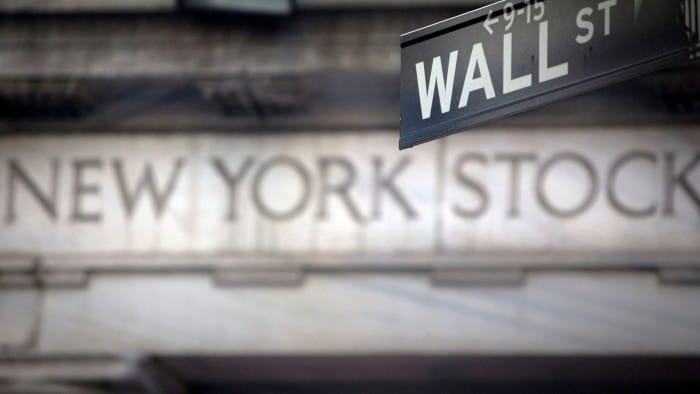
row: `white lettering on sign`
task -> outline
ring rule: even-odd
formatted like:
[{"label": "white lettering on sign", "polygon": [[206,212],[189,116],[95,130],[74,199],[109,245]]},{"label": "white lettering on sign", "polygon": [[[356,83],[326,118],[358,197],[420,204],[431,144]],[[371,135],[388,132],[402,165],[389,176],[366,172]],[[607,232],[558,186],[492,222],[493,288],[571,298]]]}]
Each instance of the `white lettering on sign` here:
[{"label": "white lettering on sign", "polygon": [[[467,107],[470,94],[475,91],[484,89],[487,99],[491,99],[495,97],[495,93],[491,77],[482,43],[478,43],[473,46],[470,58],[459,103],[459,108]],[[477,70],[479,73],[479,77],[476,77]]]},{"label": "white lettering on sign", "polygon": [[549,21],[540,22],[539,35],[539,82],[542,83],[563,77],[568,75],[568,63],[564,63],[550,67],[549,62],[548,38],[549,36],[548,31]]},{"label": "white lettering on sign", "polygon": [[532,75],[529,74],[513,79],[512,72],[512,33],[507,33],[504,37],[504,43],[503,86],[503,95],[527,88],[532,86]]},{"label": "white lettering on sign", "polygon": [[[450,113],[455,73],[455,69],[458,63],[459,51],[452,51],[449,56],[449,62],[446,79],[444,75],[441,57],[434,57],[429,79],[426,79],[425,64],[421,62],[416,64],[416,72],[422,117],[425,121],[431,117],[435,90],[437,89],[442,114]],[[468,63],[460,98],[458,108],[468,107],[470,94],[483,89],[487,100],[495,98],[496,94],[483,43],[475,43],[472,48]],[[568,62],[553,66],[549,66],[548,22],[544,21],[539,23],[539,82],[542,83],[563,77],[568,75]],[[513,37],[511,33],[506,33],[503,38],[503,94],[511,93],[532,86],[531,74],[525,75],[515,79],[512,78],[512,65]]]},{"label": "white lettering on sign", "polygon": [[617,0],[608,0],[599,4],[598,7],[599,10],[604,12],[604,35],[609,37],[611,29],[611,8],[617,5]]},{"label": "white lettering on sign", "polygon": [[450,111],[456,66],[458,57],[458,51],[454,51],[450,53],[448,67],[447,80],[443,73],[442,61],[440,57],[434,57],[429,80],[426,84],[425,69],[425,64],[422,62],[416,64],[416,71],[418,78],[418,87],[423,119],[428,119],[431,114],[435,90],[437,87],[442,114]]},{"label": "white lettering on sign", "polygon": [[581,29],[586,31],[576,36],[576,43],[583,44],[588,43],[594,36],[594,24],[589,20],[584,18],[589,17],[593,14],[594,10],[590,7],[586,7],[579,11],[577,18],[577,26]]},{"label": "white lettering on sign", "polygon": [[[581,31],[576,37],[576,42],[579,44],[585,44],[591,41],[595,35],[595,25],[592,20],[595,10],[590,7],[585,7],[578,12],[577,17],[577,26]],[[598,4],[598,9],[599,13],[602,13],[603,35],[608,37],[611,33],[611,13],[613,7],[617,6],[617,0],[607,0]]]},{"label": "white lettering on sign", "polygon": [[[469,56],[462,56],[466,49],[451,51],[447,60],[438,55],[432,59],[432,65],[428,73],[425,62],[415,63],[417,83],[422,119],[428,121],[434,114],[433,108],[436,90],[441,114],[445,114],[455,110],[453,102],[456,98],[454,88],[455,83],[463,82],[457,109],[469,108],[470,96],[475,92],[483,90],[486,101],[496,98],[495,85],[489,65],[502,65],[502,90],[499,94],[506,95],[535,87],[534,72],[538,72],[537,83],[541,84],[569,76],[569,63],[565,61],[555,64],[549,59],[555,52],[550,49],[551,36],[550,21],[544,19],[546,10],[544,2],[531,0],[517,4],[510,1],[503,6],[502,17],[494,16],[493,10],[489,11],[482,27],[492,36],[495,31],[493,27],[504,21],[503,46],[501,59],[488,59],[488,43],[478,42],[472,45]],[[612,14],[618,4],[618,0],[605,0],[592,7],[584,7],[576,13],[575,23],[578,33],[572,39],[579,44],[587,44],[598,34],[607,37],[613,33]],[[536,51],[532,53],[532,58],[522,63],[523,50],[517,45],[524,45],[530,38],[522,35],[518,36],[511,31],[518,20],[529,25],[537,25]],[[522,69],[529,66],[530,60],[537,67],[531,71]],[[634,7],[636,13],[642,2],[637,2]],[[459,68],[466,69],[465,74],[459,73]],[[464,75],[464,80],[454,80]],[[448,61],[446,71],[444,59]]]}]

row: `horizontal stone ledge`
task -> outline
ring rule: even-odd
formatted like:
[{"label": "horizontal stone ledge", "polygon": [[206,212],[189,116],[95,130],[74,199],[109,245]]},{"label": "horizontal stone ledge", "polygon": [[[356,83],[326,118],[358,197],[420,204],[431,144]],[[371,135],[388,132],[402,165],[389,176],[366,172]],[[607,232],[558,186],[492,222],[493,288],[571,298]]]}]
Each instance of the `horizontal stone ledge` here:
[{"label": "horizontal stone ledge", "polygon": [[559,273],[578,274],[623,274],[655,273],[661,286],[678,286],[693,287],[700,286],[700,269],[694,268],[653,268],[614,266],[598,267],[573,266],[569,267],[525,267],[521,268],[473,266],[458,265],[441,267],[421,266],[406,267],[379,265],[363,265],[355,266],[351,264],[341,267],[320,267],[286,266],[282,264],[264,266],[200,267],[193,265],[185,267],[155,267],[146,265],[139,267],[114,267],[102,269],[91,267],[45,270],[40,270],[33,274],[4,273],[0,270],[0,289],[6,290],[32,288],[65,289],[78,289],[88,287],[93,275],[132,275],[159,276],[176,274],[181,275],[209,275],[215,285],[223,287],[298,287],[303,286],[307,277],[319,275],[377,275],[381,276],[424,275],[435,287],[522,287],[532,275]]},{"label": "horizontal stone ledge", "polygon": [[283,269],[278,269],[222,270],[218,270],[214,271],[213,276],[214,283],[219,286],[272,286],[289,287],[302,286],[304,279],[304,274],[301,269],[285,268]]},{"label": "horizontal stone ledge", "polygon": [[90,270],[96,272],[178,272],[195,271],[205,269],[229,269],[256,270],[261,268],[302,267],[307,270],[322,272],[327,271],[372,271],[429,270],[439,267],[460,269],[519,268],[538,268],[544,270],[649,270],[661,266],[682,268],[700,265],[700,258],[694,255],[682,255],[660,254],[656,256],[645,253],[630,253],[617,256],[586,254],[513,254],[439,255],[329,255],[325,256],[313,255],[285,255],[269,256],[252,254],[248,255],[196,254],[185,253],[181,254],[140,255],[139,254],[113,254],[49,255],[41,257],[39,269],[58,270]]},{"label": "horizontal stone ledge", "polygon": [[434,269],[432,276],[432,283],[437,286],[485,286],[508,287],[515,287],[523,285],[526,279],[526,272],[522,270],[505,269],[501,270],[496,269],[492,270],[476,269],[442,268]]},{"label": "horizontal stone ledge", "polygon": [[83,381],[106,380],[111,381],[128,379],[132,377],[134,364],[136,360],[131,357],[56,355],[30,355],[26,356],[0,356],[0,381]]},{"label": "horizontal stone ledge", "polygon": [[24,288],[37,287],[37,281],[35,276],[30,274],[14,273],[0,273],[0,289],[9,289]]},{"label": "horizontal stone ledge", "polygon": [[35,270],[37,261],[36,256],[29,254],[0,254],[0,273],[15,273],[22,274],[29,273]]},{"label": "horizontal stone ledge", "polygon": [[700,286],[700,269],[661,269],[658,274],[660,283],[664,285],[675,286]]}]

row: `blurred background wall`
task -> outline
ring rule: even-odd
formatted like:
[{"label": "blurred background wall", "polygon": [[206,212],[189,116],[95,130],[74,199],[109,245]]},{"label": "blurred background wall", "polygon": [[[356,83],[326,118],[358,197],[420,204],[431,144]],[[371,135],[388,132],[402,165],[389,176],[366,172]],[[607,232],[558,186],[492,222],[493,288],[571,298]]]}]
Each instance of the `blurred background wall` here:
[{"label": "blurred background wall", "polygon": [[0,5],[0,393],[136,392],[504,392],[697,391],[700,377],[700,78],[696,62],[680,66],[398,153],[400,34],[484,5],[471,0],[182,0],[100,1],[94,0],[4,1]]}]

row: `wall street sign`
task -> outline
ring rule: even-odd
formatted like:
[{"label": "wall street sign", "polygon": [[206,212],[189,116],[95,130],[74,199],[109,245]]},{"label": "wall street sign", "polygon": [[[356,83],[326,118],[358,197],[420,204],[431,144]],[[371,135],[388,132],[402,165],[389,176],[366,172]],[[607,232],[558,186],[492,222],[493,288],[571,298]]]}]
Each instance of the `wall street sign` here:
[{"label": "wall street sign", "polygon": [[697,0],[528,0],[524,1],[503,1],[403,35],[401,41],[401,126],[400,149],[418,144],[615,82],[639,76],[668,65],[688,59],[697,42]]}]

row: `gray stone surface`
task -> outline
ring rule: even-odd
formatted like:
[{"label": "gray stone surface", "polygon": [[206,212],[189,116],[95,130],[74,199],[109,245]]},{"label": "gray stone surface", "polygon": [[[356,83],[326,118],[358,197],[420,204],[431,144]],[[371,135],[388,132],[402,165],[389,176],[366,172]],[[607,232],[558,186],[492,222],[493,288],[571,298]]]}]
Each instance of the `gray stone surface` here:
[{"label": "gray stone surface", "polygon": [[39,291],[28,289],[16,290],[0,289],[0,348],[9,351],[23,351],[27,349],[31,349],[34,345],[35,336],[39,328],[41,309],[41,296]]},{"label": "gray stone surface", "polygon": [[440,288],[432,287],[425,276],[315,275],[308,278],[303,286],[292,288],[216,288],[208,278],[187,275],[151,276],[97,276],[86,290],[47,290],[37,351],[43,354],[61,353],[86,354],[149,352],[164,354],[203,354],[257,355],[272,354],[556,354],[696,354],[700,349],[700,307],[697,288],[660,286],[652,274],[585,273],[551,274],[531,274],[523,287],[501,288],[476,287]]}]

